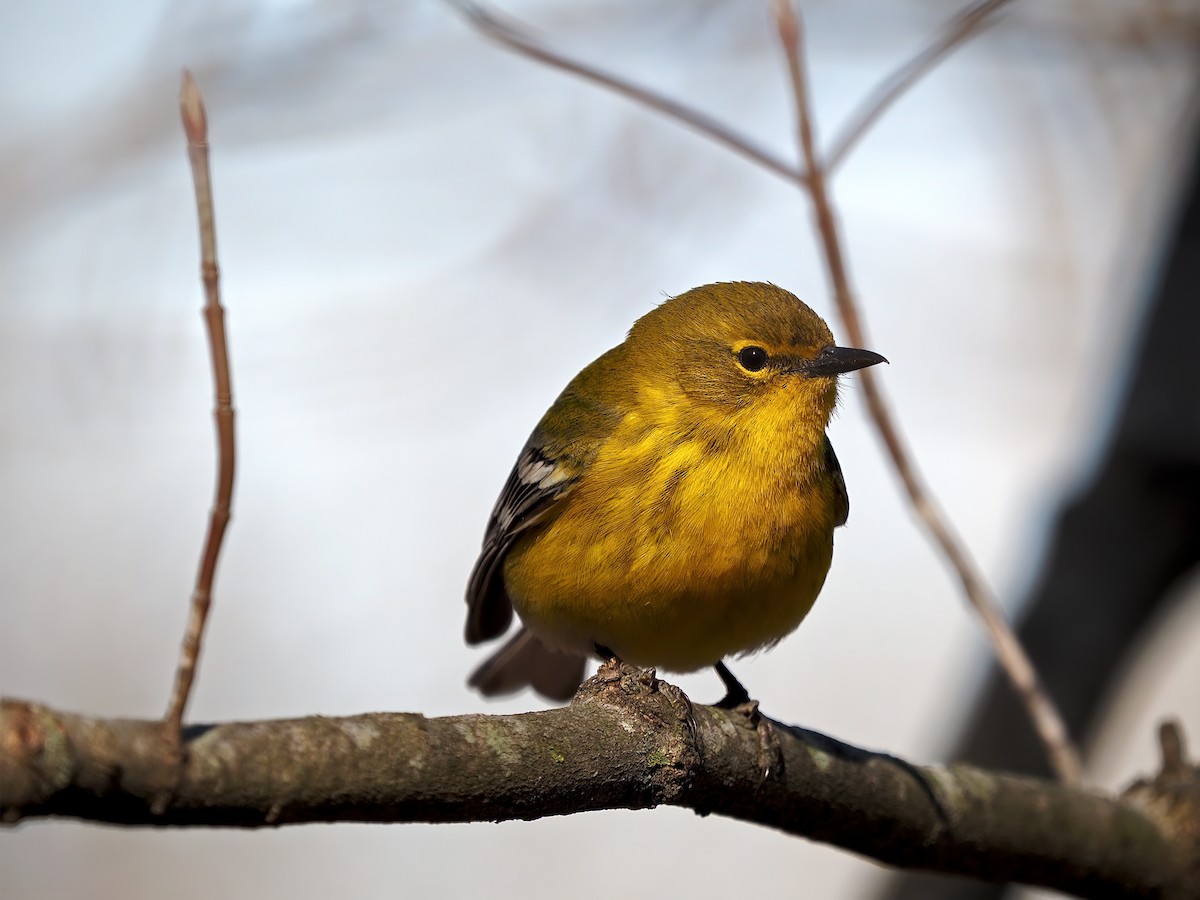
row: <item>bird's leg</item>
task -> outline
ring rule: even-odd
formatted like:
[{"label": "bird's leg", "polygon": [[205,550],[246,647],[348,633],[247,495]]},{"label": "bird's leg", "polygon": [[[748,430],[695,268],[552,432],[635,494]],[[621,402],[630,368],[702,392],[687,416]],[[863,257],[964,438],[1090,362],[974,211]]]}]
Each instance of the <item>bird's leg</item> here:
[{"label": "bird's leg", "polygon": [[725,696],[714,705],[718,708],[730,710],[750,702],[749,694],[740,682],[722,661],[718,661],[713,667],[722,681],[726,691]]}]

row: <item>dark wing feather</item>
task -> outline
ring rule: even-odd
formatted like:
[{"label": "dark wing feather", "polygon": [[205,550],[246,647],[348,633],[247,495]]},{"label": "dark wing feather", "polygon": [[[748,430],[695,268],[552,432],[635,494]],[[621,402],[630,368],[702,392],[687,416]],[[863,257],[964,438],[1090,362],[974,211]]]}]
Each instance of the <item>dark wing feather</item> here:
[{"label": "dark wing feather", "polygon": [[609,351],[584,369],[559,396],[534,431],[520,455],[491,514],[480,555],[470,576],[466,596],[469,609],[465,632],[467,643],[474,644],[502,635],[512,622],[513,610],[504,585],[503,558],[518,539],[551,517],[621,419],[622,395],[611,387],[625,388],[633,382],[611,378],[608,373],[623,366],[624,344]]},{"label": "dark wing feather", "polygon": [[549,516],[556,504],[577,480],[579,469],[569,461],[550,458],[535,439],[531,439],[521,453],[491,514],[480,555],[470,576],[466,596],[469,609],[465,632],[467,643],[476,644],[500,636],[508,629],[512,619],[512,606],[505,589],[502,574],[502,562],[507,551],[522,534]]},{"label": "dark wing feather", "polygon": [[834,523],[835,527],[844,525],[848,519],[849,509],[849,498],[841,467],[828,436],[825,436],[823,447],[823,460],[826,471],[830,475],[834,485],[835,493],[835,514]]}]

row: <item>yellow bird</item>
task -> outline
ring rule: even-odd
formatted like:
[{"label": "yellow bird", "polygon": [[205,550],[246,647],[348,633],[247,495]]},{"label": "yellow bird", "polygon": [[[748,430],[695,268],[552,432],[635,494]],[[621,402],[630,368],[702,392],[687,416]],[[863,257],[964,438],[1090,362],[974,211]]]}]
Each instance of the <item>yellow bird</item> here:
[{"label": "yellow bird", "polygon": [[848,498],[840,467],[825,431],[836,404],[838,375],[886,361],[873,351],[837,347],[825,322],[794,295],[771,284],[740,282],[705,285],[668,300],[635,322],[625,341],[593,362],[571,381],[532,432],[495,505],[467,590],[466,641],[472,645],[500,637],[509,629],[514,608],[524,625],[472,674],[469,683],[486,695],[509,693],[528,685],[551,700],[568,700],[582,679],[589,654],[683,673],[713,665],[726,686],[725,706],[749,699],[722,660],[773,645],[794,630],[812,607],[831,564],[834,529],[848,519]]}]

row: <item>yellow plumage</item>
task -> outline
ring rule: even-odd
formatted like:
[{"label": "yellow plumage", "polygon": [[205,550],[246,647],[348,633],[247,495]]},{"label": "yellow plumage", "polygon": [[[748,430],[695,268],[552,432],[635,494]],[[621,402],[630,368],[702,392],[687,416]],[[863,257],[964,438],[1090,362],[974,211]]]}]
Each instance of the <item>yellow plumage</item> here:
[{"label": "yellow plumage", "polygon": [[488,694],[504,692],[528,683],[550,697],[567,697],[581,676],[583,655],[608,651],[628,662],[688,672],[773,643],[796,628],[817,598],[832,559],[833,529],[846,520],[847,499],[838,464],[824,431],[836,402],[836,374],[883,360],[874,353],[836,348],[823,321],[789,292],[764,283],[707,285],[668,301],[638,321],[625,342],[579,373],[535,429],[497,505],[468,592],[468,641],[475,642],[504,633],[514,607],[526,628],[476,673],[471,682]]}]

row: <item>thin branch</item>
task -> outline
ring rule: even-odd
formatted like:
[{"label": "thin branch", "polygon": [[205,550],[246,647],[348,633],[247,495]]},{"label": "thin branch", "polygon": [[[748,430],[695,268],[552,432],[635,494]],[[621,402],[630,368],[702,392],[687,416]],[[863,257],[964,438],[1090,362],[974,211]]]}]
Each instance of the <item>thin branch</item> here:
[{"label": "thin branch", "polygon": [[[981,617],[990,636],[999,661],[1025,705],[1058,776],[1066,783],[1078,784],[1083,770],[1059,712],[1045,691],[1030,660],[998,608],[972,558],[933,499],[899,433],[897,424],[872,372],[865,370],[859,372],[869,413],[907,493],[916,516],[958,576],[967,599]],[[835,213],[828,192],[826,169],[816,153],[811,106],[808,91],[801,22],[789,0],[774,0],[773,7],[787,62],[797,110],[798,139],[809,175],[808,191],[828,273],[843,326],[853,346],[869,346],[852,291]]]},{"label": "thin branch", "polygon": [[690,728],[676,689],[642,673],[609,670],[586,683],[569,707],[519,715],[428,718],[414,714],[379,714],[190,727],[184,771],[167,807],[157,813],[152,798],[168,764],[153,746],[158,723],[87,718],[13,700],[0,703],[0,821],[12,822],[59,815],[124,825],[250,828],[307,822],[458,822],[527,819],[601,809],[645,809],[664,804],[727,816],[839,846],[888,864],[996,880],[1038,884],[1090,897],[1200,897],[1200,849],[1185,828],[1200,817],[1200,771],[1193,766],[1137,784],[1125,801],[1045,781],[966,767],[922,767],[758,717],[752,707],[731,711],[695,706]]},{"label": "thin branch", "polygon": [[892,72],[862,100],[832,143],[825,162],[827,176],[837,168],[857,143],[892,105],[953,50],[977,32],[987,20],[1011,0],[980,0],[956,15],[945,27],[941,35],[932,43]]},{"label": "thin branch", "polygon": [[201,273],[206,299],[203,313],[207,328],[214,382],[214,420],[218,449],[218,468],[214,500],[193,595],[170,704],[165,717],[168,738],[177,752],[180,748],[182,721],[193,683],[211,599],[216,567],[225,531],[230,518],[235,464],[235,439],[230,370],[224,323],[224,311],[220,301],[213,203],[208,153],[206,115],[202,96],[190,73],[185,70],[182,77],[181,114],[188,145],[188,155],[194,183],[199,222],[201,253]]},{"label": "thin branch", "polygon": [[571,57],[545,45],[473,0],[446,0],[486,36],[520,53],[552,67],[572,73],[654,110],[741,155],[790,182],[803,185],[807,176],[801,171],[709,115],[649,89]]}]

